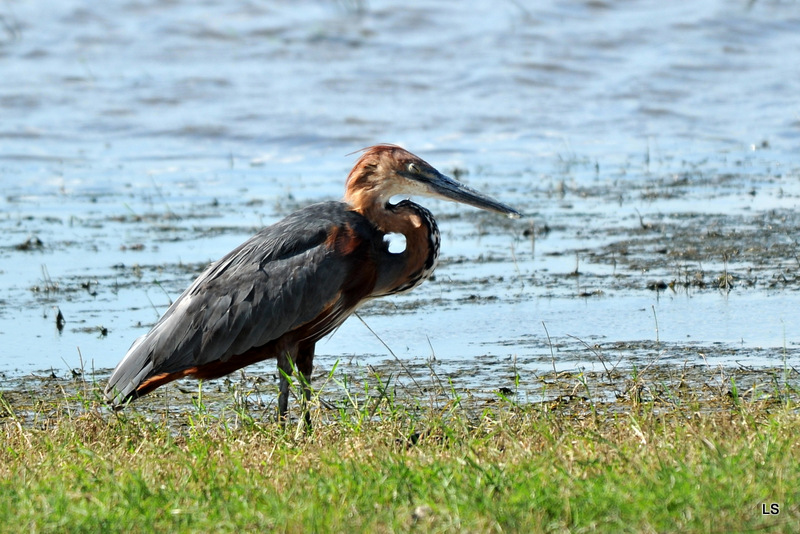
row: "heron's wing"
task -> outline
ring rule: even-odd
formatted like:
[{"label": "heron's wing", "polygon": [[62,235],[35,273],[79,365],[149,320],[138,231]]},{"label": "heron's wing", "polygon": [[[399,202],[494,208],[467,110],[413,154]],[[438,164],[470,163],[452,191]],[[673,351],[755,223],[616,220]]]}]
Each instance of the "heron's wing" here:
[{"label": "heron's wing", "polygon": [[[195,368],[217,361],[225,361],[256,347],[260,347],[304,325],[315,324],[317,339],[339,325],[353,309],[353,302],[370,293],[376,277],[360,278],[364,261],[376,231],[366,220],[341,203],[330,202],[310,206],[263,230],[207,269],[171,306],[149,333],[136,340],[112,374],[105,394],[116,401],[125,400],[148,377]],[[353,291],[363,291],[363,295],[353,295]]]}]

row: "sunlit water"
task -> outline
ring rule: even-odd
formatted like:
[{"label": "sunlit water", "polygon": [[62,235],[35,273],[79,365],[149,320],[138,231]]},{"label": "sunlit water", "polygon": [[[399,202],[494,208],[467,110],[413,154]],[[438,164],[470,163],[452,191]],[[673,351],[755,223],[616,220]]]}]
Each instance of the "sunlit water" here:
[{"label": "sunlit water", "polygon": [[[754,356],[747,365],[775,365],[786,347],[798,346],[800,298],[793,290],[682,291],[608,290],[596,297],[577,298],[586,279],[576,278],[574,289],[548,282],[548,276],[573,272],[612,276],[613,269],[558,252],[601,246],[591,228],[630,227],[663,213],[750,213],[797,209],[800,136],[800,7],[792,1],[606,2],[369,2],[135,1],[96,3],[85,1],[13,1],[0,4],[0,215],[0,373],[76,367],[112,368],[136,336],[143,334],[204,265],[233,248],[260,227],[311,201],[339,198],[355,150],[379,142],[401,143],[445,172],[464,170],[467,183],[525,211],[527,219],[509,227],[497,227],[489,215],[464,220],[455,214],[471,209],[425,200],[441,219],[443,264],[435,280],[390,303],[366,308],[361,316],[398,357],[466,362],[485,355],[528,362],[532,369],[548,368],[559,343],[570,345],[631,341],[775,348],[774,357]],[[391,358],[381,342],[355,318],[317,348],[322,363],[358,356],[369,362]],[[732,185],[691,185],[690,195],[652,200],[624,196],[631,186],[673,175],[710,176],[735,173]],[[589,350],[557,361],[563,369],[597,364]],[[529,222],[554,228],[532,245],[521,233]],[[559,189],[619,191],[620,203],[610,194],[553,196]],[[13,248],[35,235],[44,248],[21,252]],[[54,328],[57,308],[68,320],[61,334]]]}]

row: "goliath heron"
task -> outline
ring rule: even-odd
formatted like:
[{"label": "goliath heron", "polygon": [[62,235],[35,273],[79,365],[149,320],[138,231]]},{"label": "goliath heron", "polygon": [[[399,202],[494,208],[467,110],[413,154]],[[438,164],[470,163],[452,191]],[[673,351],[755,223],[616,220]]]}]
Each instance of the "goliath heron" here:
[{"label": "goliath heron", "polygon": [[[315,343],[336,328],[363,303],[374,298],[411,290],[432,274],[438,257],[440,234],[430,211],[406,199],[395,204],[389,202],[394,195],[423,195],[451,200],[518,218],[519,212],[441,174],[424,160],[395,145],[380,145],[366,148],[347,178],[344,202],[322,202],[304,208],[261,231],[215,263],[211,264],[167,310],[149,333],[137,339],[114,370],[105,389],[105,396],[116,407],[186,375],[205,380],[220,377],[259,361],[276,357],[280,376],[278,403],[279,418],[285,420],[288,407],[289,377],[295,368],[302,376],[304,399],[308,401]],[[402,252],[390,253],[386,237],[390,233],[404,234],[407,244]]]}]

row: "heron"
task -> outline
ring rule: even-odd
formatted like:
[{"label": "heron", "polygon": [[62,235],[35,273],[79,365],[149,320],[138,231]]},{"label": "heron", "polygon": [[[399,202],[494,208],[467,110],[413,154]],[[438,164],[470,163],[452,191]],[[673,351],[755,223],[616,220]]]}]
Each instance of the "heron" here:
[{"label": "heron", "polygon": [[[440,247],[440,232],[430,211],[407,199],[392,204],[392,197],[414,195],[441,198],[517,218],[520,212],[443,174],[422,159],[397,145],[383,144],[365,148],[347,178],[344,199],[312,204],[265,228],[210,266],[177,298],[147,334],[136,339],[112,373],[103,394],[117,409],[165,384],[187,376],[205,380],[222,377],[251,364],[275,358],[279,372],[278,419],[286,422],[291,376],[299,372],[304,404],[308,403],[316,342],[339,327],[358,307],[369,300],[411,290],[430,277],[436,265]],[[386,236],[401,233],[406,241],[404,250],[392,253]],[[310,426],[310,413],[305,409],[306,424]]]}]

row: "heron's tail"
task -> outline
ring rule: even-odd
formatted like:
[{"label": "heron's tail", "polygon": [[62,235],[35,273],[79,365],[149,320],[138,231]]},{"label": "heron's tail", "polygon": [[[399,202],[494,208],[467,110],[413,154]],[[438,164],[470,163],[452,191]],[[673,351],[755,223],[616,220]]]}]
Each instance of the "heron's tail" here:
[{"label": "heron's tail", "polygon": [[140,386],[148,377],[153,369],[153,363],[147,351],[142,350],[142,343],[147,336],[142,336],[136,340],[112,373],[104,391],[105,400],[116,409],[121,409],[126,403],[137,398],[147,392],[140,390]]}]

